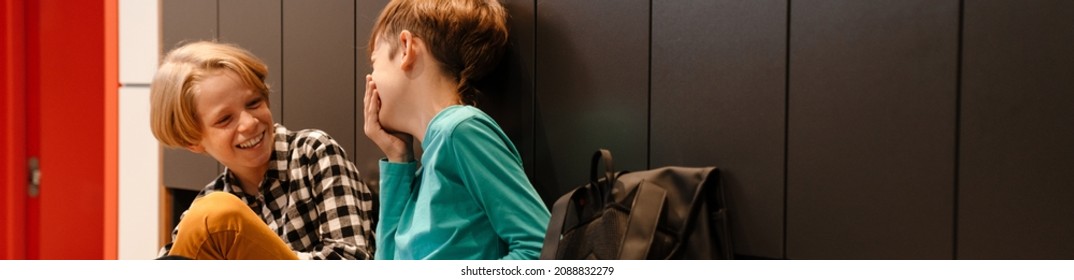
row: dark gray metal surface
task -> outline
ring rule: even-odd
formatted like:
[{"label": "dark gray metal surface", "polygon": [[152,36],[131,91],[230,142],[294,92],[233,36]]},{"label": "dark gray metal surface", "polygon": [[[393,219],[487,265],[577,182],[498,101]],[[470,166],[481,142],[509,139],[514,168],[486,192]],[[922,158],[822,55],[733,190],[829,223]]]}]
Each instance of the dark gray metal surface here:
[{"label": "dark gray metal surface", "polygon": [[953,232],[958,8],[958,1],[841,1],[791,2],[790,29],[787,194],[787,259],[951,259],[953,252]]},{"label": "dark gray metal surface", "polygon": [[293,130],[313,128],[325,131],[345,149],[349,158],[354,154],[356,132],[354,123],[356,119],[355,97],[355,11],[354,2],[341,0],[320,1],[313,5],[308,1],[294,0],[283,0],[283,93],[283,124]]},{"label": "dark gray metal surface", "polygon": [[590,156],[599,148],[609,148],[615,157],[615,168],[623,170],[638,170],[646,168],[648,159],[649,23],[649,2],[640,0],[620,1],[586,1],[542,0],[537,3],[536,20],[536,43],[535,140],[535,166],[534,179],[539,192],[549,206],[559,196],[589,180]]},{"label": "dark gray metal surface", "polygon": [[966,1],[964,16],[962,95],[959,165],[958,244],[957,259],[1074,259],[1074,165],[1074,25],[1074,2],[1066,1]]},{"label": "dark gray metal surface", "polygon": [[659,1],[653,3],[652,36],[651,167],[670,166],[714,166],[719,167],[728,199],[736,254],[770,258],[783,258],[784,157],[786,46],[786,1],[777,0],[755,1],[724,1],[697,0],[693,1]]}]

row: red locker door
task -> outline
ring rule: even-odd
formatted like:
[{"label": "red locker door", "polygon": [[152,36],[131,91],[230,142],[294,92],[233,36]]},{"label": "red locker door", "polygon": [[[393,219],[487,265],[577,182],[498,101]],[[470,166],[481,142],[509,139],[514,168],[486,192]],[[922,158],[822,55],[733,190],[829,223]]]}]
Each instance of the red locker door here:
[{"label": "red locker door", "polygon": [[[118,75],[116,1],[3,0],[3,15],[2,80],[5,93],[3,98],[4,120],[0,129],[4,167],[2,222],[2,257],[6,259],[115,259],[117,255],[117,107]],[[36,195],[27,189],[28,158],[38,158],[40,163],[40,188]]]},{"label": "red locker door", "polygon": [[22,1],[4,0],[0,6],[0,92],[4,92],[0,99],[0,169],[2,181],[0,185],[0,245],[0,259],[25,259],[25,205],[26,164],[25,121],[25,61],[23,53],[25,48],[23,6]]}]

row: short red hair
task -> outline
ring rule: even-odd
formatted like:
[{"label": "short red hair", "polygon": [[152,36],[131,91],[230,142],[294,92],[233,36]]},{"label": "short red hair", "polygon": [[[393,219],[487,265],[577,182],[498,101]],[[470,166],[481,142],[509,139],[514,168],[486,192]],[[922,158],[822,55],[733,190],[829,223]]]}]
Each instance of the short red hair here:
[{"label": "short red hair", "polygon": [[503,54],[508,40],[507,11],[498,0],[392,0],[382,11],[371,33],[369,43],[369,53],[374,50],[377,39],[385,40],[390,45],[389,53],[394,55],[400,46],[397,40],[391,40],[393,35],[397,35],[404,30],[410,31],[415,37],[423,39],[426,43],[432,56],[439,62],[443,71],[453,77],[458,83],[457,90],[464,102],[473,104],[476,93],[472,83],[482,78],[495,68]]}]

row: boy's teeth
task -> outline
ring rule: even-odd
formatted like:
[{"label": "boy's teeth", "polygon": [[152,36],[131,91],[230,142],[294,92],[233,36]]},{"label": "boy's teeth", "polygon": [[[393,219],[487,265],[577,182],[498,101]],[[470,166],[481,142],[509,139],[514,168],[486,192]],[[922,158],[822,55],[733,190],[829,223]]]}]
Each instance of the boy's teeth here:
[{"label": "boy's teeth", "polygon": [[248,142],[243,143],[238,145],[239,147],[245,149],[245,148],[249,148],[259,143],[263,137],[259,137],[246,141]]}]

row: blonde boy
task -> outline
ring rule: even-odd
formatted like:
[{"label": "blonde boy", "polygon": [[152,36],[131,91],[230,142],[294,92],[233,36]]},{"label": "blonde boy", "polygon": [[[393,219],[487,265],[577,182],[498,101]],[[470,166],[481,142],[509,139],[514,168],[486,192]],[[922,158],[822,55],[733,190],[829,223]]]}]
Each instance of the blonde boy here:
[{"label": "blonde boy", "polygon": [[161,257],[172,256],[195,259],[371,259],[374,253],[374,196],[360,178],[354,164],[348,160],[342,148],[328,135],[318,130],[291,131],[273,121],[268,102],[267,67],[250,53],[236,46],[211,42],[194,42],[171,51],[164,59],[151,84],[151,127],[154,135],[164,146],[186,148],[193,152],[207,154],[226,166],[224,173],[204,188],[173,231],[173,242],[161,249]]}]

